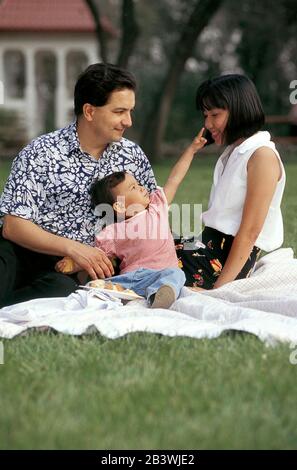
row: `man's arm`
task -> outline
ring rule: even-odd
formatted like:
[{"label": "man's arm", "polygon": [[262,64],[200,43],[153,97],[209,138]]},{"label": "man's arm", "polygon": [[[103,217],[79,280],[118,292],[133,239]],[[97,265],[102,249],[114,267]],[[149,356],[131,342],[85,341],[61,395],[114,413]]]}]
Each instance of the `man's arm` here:
[{"label": "man's arm", "polygon": [[207,140],[203,137],[204,128],[203,127],[193,141],[181,156],[173,168],[164,187],[164,191],[169,205],[172,201],[180,184],[184,178],[187,173],[196,152],[200,149],[206,144]]},{"label": "man's arm", "polygon": [[49,233],[30,221],[16,216],[8,215],[4,215],[3,237],[23,247],[33,251],[49,255],[58,256],[69,256],[84,270],[88,272],[92,279],[108,277],[112,276],[114,272],[112,264],[105,254],[96,248],[85,245],[79,242],[62,237]]}]

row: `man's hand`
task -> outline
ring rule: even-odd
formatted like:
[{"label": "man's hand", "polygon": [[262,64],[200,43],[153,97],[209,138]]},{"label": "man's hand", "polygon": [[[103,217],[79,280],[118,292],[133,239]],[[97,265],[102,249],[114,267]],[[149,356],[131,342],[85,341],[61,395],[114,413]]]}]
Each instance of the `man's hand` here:
[{"label": "man's hand", "polygon": [[89,275],[92,279],[103,279],[106,277],[110,277],[114,274],[114,270],[113,266],[111,262],[104,252],[97,248],[91,247],[78,242],[73,241],[69,246],[67,250],[67,256],[71,258],[80,270],[85,270]]},{"label": "man's hand", "polygon": [[72,259],[77,266],[75,270],[87,271],[91,278],[94,279],[109,277],[114,274],[114,270],[112,264],[104,252],[98,249],[67,238],[55,235],[50,233],[38,226],[34,223],[16,216],[4,215],[3,237],[23,247],[36,252],[54,256],[68,257]]}]

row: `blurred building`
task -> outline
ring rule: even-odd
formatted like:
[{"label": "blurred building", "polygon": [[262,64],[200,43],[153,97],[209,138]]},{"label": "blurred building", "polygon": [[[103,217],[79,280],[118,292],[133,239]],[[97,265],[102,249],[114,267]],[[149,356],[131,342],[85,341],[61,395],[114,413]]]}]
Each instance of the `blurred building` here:
[{"label": "blurred building", "polygon": [[[3,84],[4,92],[4,102],[2,108],[17,111],[25,124],[28,136],[32,138],[51,129],[62,127],[72,118],[74,84],[79,73],[89,64],[98,61],[97,45],[93,18],[84,0],[0,0],[0,80]],[[102,28],[109,37],[117,37],[117,32],[105,16],[100,19]]]}]

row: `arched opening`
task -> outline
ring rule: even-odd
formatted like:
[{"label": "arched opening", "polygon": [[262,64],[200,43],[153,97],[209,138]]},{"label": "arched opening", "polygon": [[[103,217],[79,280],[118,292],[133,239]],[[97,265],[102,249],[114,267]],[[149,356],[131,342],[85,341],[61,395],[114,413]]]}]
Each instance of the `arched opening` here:
[{"label": "arched opening", "polygon": [[26,84],[25,73],[25,59],[24,55],[21,51],[17,50],[7,50],[4,54],[4,90],[5,96],[9,99],[23,99],[25,95],[25,88]]},{"label": "arched opening", "polygon": [[38,51],[35,56],[35,72],[37,96],[37,111],[39,126],[39,132],[49,132],[55,129],[55,95],[57,84],[57,61],[53,52],[49,51]]},{"label": "arched opening", "polygon": [[67,94],[68,98],[72,99],[75,85],[77,78],[82,71],[87,67],[88,62],[88,58],[85,52],[79,51],[68,51],[66,58],[66,74]]}]

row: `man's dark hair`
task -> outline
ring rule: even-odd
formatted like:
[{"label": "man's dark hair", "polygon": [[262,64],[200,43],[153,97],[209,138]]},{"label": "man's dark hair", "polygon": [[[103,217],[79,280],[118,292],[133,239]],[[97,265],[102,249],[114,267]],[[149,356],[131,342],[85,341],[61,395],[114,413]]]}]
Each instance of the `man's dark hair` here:
[{"label": "man's dark hair", "polygon": [[251,80],[244,75],[236,74],[227,74],[203,82],[198,88],[196,96],[196,105],[198,110],[204,111],[208,111],[214,108],[219,108],[229,110],[229,116],[224,135],[224,143],[228,145],[243,137],[249,137],[261,129],[265,121],[264,111],[258,94],[255,86]]},{"label": "man's dark hair", "polygon": [[74,93],[74,111],[76,116],[80,116],[83,111],[83,104],[88,103],[94,106],[104,106],[107,102],[111,93],[116,90],[129,89],[135,91],[136,89],[136,82],[134,76],[128,71],[111,64],[103,63],[95,63],[97,64],[90,65],[79,77],[76,83]]},{"label": "man's dark hair", "polygon": [[115,198],[114,198],[112,193],[112,189],[125,180],[126,174],[123,170],[119,172],[115,172],[97,181],[91,186],[90,191],[92,208],[94,208],[100,204],[107,204],[111,205],[115,202]]}]

